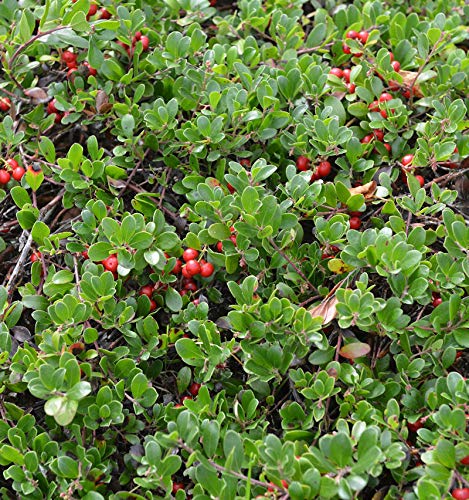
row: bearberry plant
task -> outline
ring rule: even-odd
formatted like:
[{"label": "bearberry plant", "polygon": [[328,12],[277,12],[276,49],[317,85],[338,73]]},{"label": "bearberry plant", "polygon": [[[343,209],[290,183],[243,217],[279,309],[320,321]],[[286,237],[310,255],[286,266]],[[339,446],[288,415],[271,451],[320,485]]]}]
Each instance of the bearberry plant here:
[{"label": "bearberry plant", "polygon": [[3,498],[39,499],[293,499],[469,499],[469,213],[468,209],[469,165],[469,6],[461,0],[434,1],[318,0],[65,0],[5,1],[0,6],[0,411],[0,491]]}]

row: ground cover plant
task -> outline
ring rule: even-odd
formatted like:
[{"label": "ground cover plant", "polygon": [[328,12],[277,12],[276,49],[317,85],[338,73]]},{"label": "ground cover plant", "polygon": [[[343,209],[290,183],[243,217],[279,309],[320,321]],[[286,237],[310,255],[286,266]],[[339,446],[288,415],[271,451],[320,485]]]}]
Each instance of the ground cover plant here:
[{"label": "ground cover plant", "polygon": [[0,415],[0,490],[4,499],[251,499],[469,499],[469,318],[468,135],[469,7],[464,1],[200,0],[101,0],[4,0],[0,6]]}]

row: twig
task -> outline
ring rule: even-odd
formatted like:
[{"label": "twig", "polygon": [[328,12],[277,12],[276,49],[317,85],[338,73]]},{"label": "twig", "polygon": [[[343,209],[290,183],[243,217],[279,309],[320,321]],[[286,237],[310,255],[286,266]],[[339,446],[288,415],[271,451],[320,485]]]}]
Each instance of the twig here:
[{"label": "twig", "polygon": [[[215,468],[217,471],[231,475],[237,478],[258,486],[263,487],[267,489],[274,488],[278,491],[283,492],[287,491],[282,487],[278,486],[273,483],[267,483],[248,477],[244,474],[229,470],[210,459],[207,459],[211,466]],[[191,454],[196,451],[188,446],[180,439],[178,441],[178,446],[186,451]]]},{"label": "twig", "polygon": [[316,288],[309,280],[306,276],[292,261],[281,249],[275,242],[273,238],[269,238],[269,242],[280,255],[291,265],[294,269],[305,281],[308,284],[309,288],[313,289],[317,294],[319,292]]},{"label": "twig", "polygon": [[[13,287],[17,278],[17,277],[21,270],[29,252],[33,241],[32,234],[30,233],[13,270],[8,281],[5,286],[7,291],[7,295],[11,295]],[[42,219],[43,215],[47,212],[48,209],[52,207],[63,198],[64,190],[63,190],[46,205],[41,209],[38,219],[38,221]],[[25,229],[23,233],[24,236],[29,232]]]},{"label": "twig", "polygon": [[455,172],[450,172],[432,180],[426,183],[423,187],[426,188],[430,187],[433,183],[440,183],[440,181],[444,181],[444,185],[446,185],[449,181],[453,179],[464,175],[469,172],[469,169],[462,169],[464,170],[459,170]]}]

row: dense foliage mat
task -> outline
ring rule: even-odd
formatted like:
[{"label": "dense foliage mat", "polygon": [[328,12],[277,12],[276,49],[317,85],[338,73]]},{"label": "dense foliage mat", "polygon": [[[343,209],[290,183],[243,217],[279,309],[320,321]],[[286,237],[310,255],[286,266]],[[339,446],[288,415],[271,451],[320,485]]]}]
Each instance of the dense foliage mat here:
[{"label": "dense foliage mat", "polygon": [[167,498],[220,499],[278,498],[287,499],[469,499],[469,439],[469,297],[468,156],[469,6],[463,1],[217,0],[101,0],[3,0],[0,6],[1,73],[0,78],[0,378],[0,490],[4,498],[39,499]]}]

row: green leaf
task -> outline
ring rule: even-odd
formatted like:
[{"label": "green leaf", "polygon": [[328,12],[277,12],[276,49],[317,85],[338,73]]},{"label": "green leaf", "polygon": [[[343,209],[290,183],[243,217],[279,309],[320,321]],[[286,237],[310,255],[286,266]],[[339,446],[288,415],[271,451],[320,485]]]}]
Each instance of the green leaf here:
[{"label": "green leaf", "polygon": [[167,288],[165,295],[165,302],[167,306],[171,311],[176,312],[180,311],[182,308],[183,303],[181,295],[174,288],[170,287]]},{"label": "green leaf", "polygon": [[342,432],[338,432],[336,435],[332,436],[330,444],[330,458],[340,467],[344,467],[348,465],[352,462],[352,444],[349,436]]},{"label": "green leaf", "polygon": [[84,381],[76,383],[72,388],[67,391],[67,397],[70,399],[79,401],[78,400],[82,399],[86,396],[91,392],[91,386],[89,382]]},{"label": "green leaf", "polygon": [[34,241],[40,245],[44,244],[44,239],[48,237],[50,233],[50,230],[46,224],[40,221],[36,221],[33,226],[31,232],[32,237]]},{"label": "green leaf", "polygon": [[66,397],[62,396],[55,396],[47,401],[44,407],[46,414],[53,416],[58,424],[64,426],[70,424],[73,420],[75,416],[78,406],[78,402],[75,400],[70,400]]},{"label": "green leaf", "polygon": [[30,197],[27,191],[23,187],[19,186],[14,186],[10,191],[13,200],[17,206],[21,209],[24,205],[28,204],[32,204],[31,198]]},{"label": "green leaf", "polygon": [[113,248],[111,244],[107,242],[97,242],[90,246],[88,252],[89,258],[93,261],[101,261],[107,258],[112,252]]},{"label": "green leaf", "polygon": [[197,345],[194,340],[187,338],[183,338],[176,341],[175,346],[176,350],[178,354],[185,363],[192,366],[203,366],[206,360],[206,356]]},{"label": "green leaf", "polygon": [[208,231],[209,235],[213,238],[219,241],[221,241],[229,238],[231,234],[230,230],[226,224],[220,223],[214,223],[209,226]]},{"label": "green leaf", "polygon": [[79,472],[79,461],[65,455],[64,455],[57,458],[57,468],[59,471],[59,475],[65,478],[73,479],[78,478]]}]

